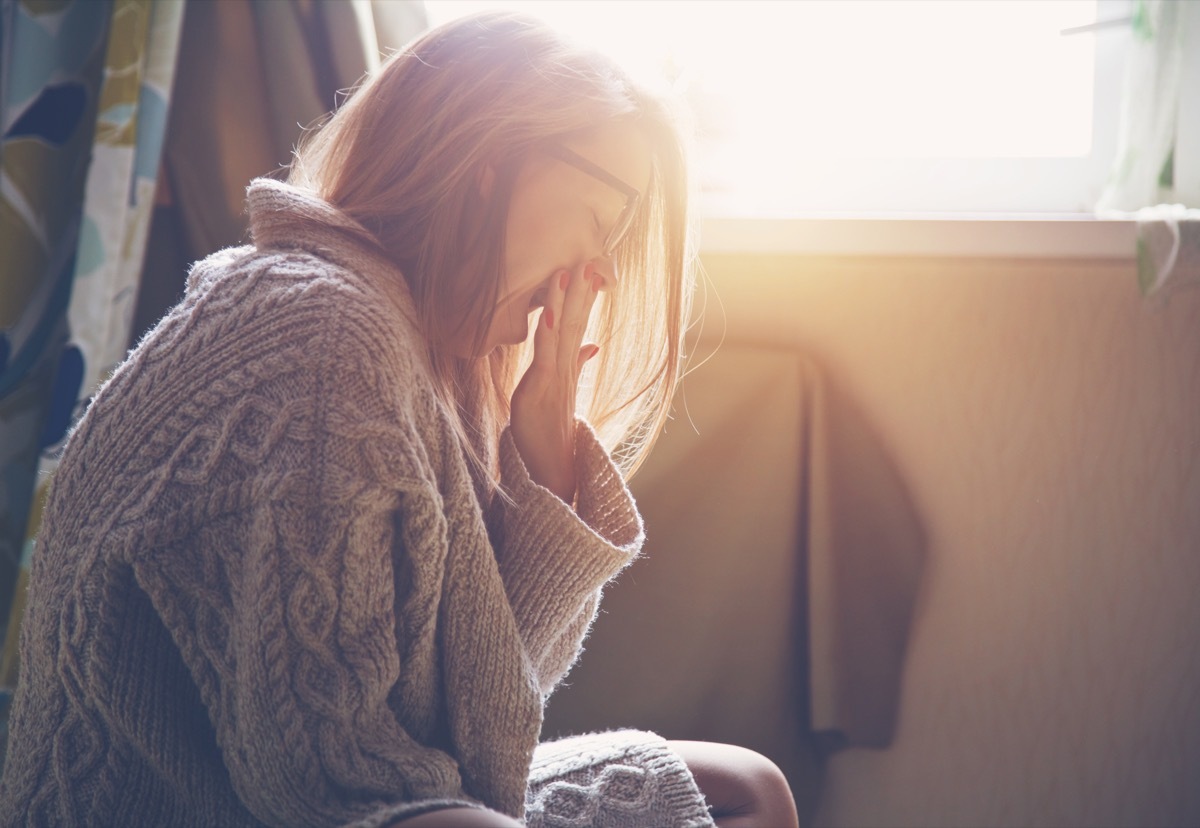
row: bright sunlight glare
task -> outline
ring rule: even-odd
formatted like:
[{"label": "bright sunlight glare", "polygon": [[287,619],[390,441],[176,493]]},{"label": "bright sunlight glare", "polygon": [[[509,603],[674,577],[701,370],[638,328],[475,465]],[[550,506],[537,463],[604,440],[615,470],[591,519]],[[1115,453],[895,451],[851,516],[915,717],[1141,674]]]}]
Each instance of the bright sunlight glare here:
[{"label": "bright sunlight glare", "polygon": [[614,56],[638,77],[664,78],[685,93],[695,114],[699,137],[701,174],[706,191],[746,193],[800,180],[812,185],[828,159],[1075,158],[1091,152],[1095,38],[1090,33],[1063,37],[1062,30],[1095,22],[1096,0],[740,0],[572,0],[563,3],[546,0],[426,0],[433,24],[485,8],[508,8],[534,14],[563,31]]}]

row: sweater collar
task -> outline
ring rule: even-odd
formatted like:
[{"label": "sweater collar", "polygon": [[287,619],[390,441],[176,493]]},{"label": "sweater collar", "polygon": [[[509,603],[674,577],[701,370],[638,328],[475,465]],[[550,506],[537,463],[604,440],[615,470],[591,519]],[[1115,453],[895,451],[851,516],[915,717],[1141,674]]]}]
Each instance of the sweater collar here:
[{"label": "sweater collar", "polygon": [[255,178],[247,188],[247,206],[251,239],[259,251],[287,249],[302,250],[368,277],[391,297],[408,318],[416,320],[415,306],[403,274],[377,247],[367,240],[373,237],[362,225],[336,207],[307,190],[271,178]]}]

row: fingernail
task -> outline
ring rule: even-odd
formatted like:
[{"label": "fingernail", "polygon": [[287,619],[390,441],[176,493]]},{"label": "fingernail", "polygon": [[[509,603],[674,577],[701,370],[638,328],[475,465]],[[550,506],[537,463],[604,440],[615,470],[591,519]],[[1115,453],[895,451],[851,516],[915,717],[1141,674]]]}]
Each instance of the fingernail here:
[{"label": "fingernail", "polygon": [[569,283],[570,275],[569,271],[563,270],[565,271],[561,271],[559,281],[560,289],[565,290],[567,289]]},{"label": "fingernail", "polygon": [[545,307],[543,312],[546,320],[546,325],[548,329],[553,329],[553,312],[549,307]]},{"label": "fingernail", "polygon": [[602,277],[598,274],[592,275],[591,284],[591,288],[594,293],[598,293],[603,282]]},{"label": "fingernail", "polygon": [[600,348],[597,344],[590,347],[590,351],[585,361],[590,360],[596,356],[600,352]]},{"label": "fingernail", "polygon": [[594,264],[589,263],[585,267],[583,274],[585,279],[591,279],[594,273],[596,272]]}]

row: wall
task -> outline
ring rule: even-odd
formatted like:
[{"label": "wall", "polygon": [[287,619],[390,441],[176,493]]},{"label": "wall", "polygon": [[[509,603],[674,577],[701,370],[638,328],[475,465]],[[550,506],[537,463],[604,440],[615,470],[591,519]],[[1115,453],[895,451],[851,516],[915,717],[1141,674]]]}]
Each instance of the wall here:
[{"label": "wall", "polygon": [[[1162,304],[1140,298],[1132,262],[833,259],[712,254],[704,260],[733,340],[800,344],[863,407],[909,484],[931,544],[905,676],[897,738],[887,751],[850,750],[830,759],[817,825],[1200,825],[1200,540],[1200,291],[1181,291]],[[711,294],[706,337],[720,334],[720,313]]]}]

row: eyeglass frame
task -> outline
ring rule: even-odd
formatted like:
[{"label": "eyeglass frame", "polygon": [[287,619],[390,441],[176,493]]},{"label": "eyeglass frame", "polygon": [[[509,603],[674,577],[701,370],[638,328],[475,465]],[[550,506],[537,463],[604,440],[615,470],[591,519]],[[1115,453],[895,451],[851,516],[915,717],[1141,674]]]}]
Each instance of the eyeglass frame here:
[{"label": "eyeglass frame", "polygon": [[546,146],[546,151],[555,158],[599,180],[626,196],[625,204],[605,239],[602,250],[605,258],[610,258],[633,224],[633,220],[642,197],[640,192],[606,170],[563,145],[554,143]]}]

